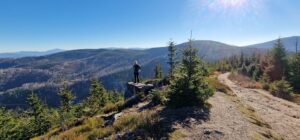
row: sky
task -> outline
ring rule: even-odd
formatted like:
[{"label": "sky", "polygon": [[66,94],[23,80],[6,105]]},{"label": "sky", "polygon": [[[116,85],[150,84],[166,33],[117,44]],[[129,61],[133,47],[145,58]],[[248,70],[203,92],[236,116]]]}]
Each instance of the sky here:
[{"label": "sky", "polygon": [[0,0],[0,52],[33,51],[43,51],[56,48],[69,50],[73,49],[94,48],[140,48],[159,47],[166,46],[170,38],[178,44],[186,41],[190,36],[191,29],[193,32],[193,39],[202,40],[214,40],[233,45],[243,46],[258,43],[275,39],[279,37],[284,37],[300,35],[300,0]]}]

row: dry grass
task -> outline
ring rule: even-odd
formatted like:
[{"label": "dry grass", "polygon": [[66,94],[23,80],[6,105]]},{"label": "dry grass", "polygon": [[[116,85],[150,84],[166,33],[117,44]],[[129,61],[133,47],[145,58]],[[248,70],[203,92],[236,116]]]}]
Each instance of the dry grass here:
[{"label": "dry grass", "polygon": [[262,118],[257,115],[255,110],[251,107],[243,104],[239,104],[238,107],[239,111],[245,115],[250,122],[261,127],[270,128],[271,128],[269,124],[268,124],[263,120],[262,119]]},{"label": "dry grass", "polygon": [[103,111],[104,113],[108,113],[118,111],[122,109],[122,107],[124,104],[125,103],[124,100],[122,100],[116,103],[108,103],[103,107]]},{"label": "dry grass", "polygon": [[225,97],[232,101],[237,105],[238,111],[239,111],[243,114],[245,115],[245,116],[249,121],[250,122],[258,126],[270,129],[272,127],[267,123],[258,115],[257,114],[254,108],[248,105],[242,103],[237,97],[233,96],[227,96]]},{"label": "dry grass", "polygon": [[186,137],[188,137],[184,134],[185,133],[180,130],[175,130],[175,131],[170,134],[169,133],[169,138],[172,140],[181,140],[185,138]]},{"label": "dry grass", "polygon": [[217,75],[214,75],[209,77],[208,76],[207,80],[210,86],[211,86],[217,91],[222,92],[228,95],[235,96],[235,95],[232,90],[228,86],[223,84],[217,79]]},{"label": "dry grass", "polygon": [[292,101],[295,103],[300,105],[300,93],[296,93],[298,94],[294,94],[293,97]]},{"label": "dry grass", "polygon": [[104,121],[102,118],[98,118],[94,117],[93,118],[89,118],[84,121],[82,125],[74,127],[70,129],[63,132],[60,132],[60,129],[58,128],[53,129],[53,130],[48,133],[44,135],[39,137],[33,138],[35,140],[45,139],[49,139],[68,140],[84,140],[88,138],[88,133],[94,129],[103,127],[104,125]]},{"label": "dry grass", "polygon": [[121,133],[126,131],[133,131],[137,129],[152,129],[150,128],[146,128],[153,125],[151,124],[158,122],[158,118],[156,115],[155,111],[146,111],[138,113],[136,112],[120,117],[113,125],[104,127],[104,122],[102,118],[93,117],[88,119],[81,125],[60,133],[59,134],[47,135],[36,138],[34,139],[48,139],[69,140],[80,140],[93,139],[104,138],[108,137],[112,139],[114,138],[117,133]]},{"label": "dry grass", "polygon": [[247,88],[258,89],[262,89],[262,84],[246,76],[235,73],[231,73],[228,78],[236,83],[242,87]]},{"label": "dry grass", "polygon": [[259,132],[255,132],[253,136],[252,134],[252,138],[255,140],[284,140],[281,136],[272,130],[270,125],[264,121],[261,117],[257,115],[256,111],[250,106],[243,104],[237,97],[229,96],[225,96],[228,98],[234,102],[235,102],[237,106],[239,111],[243,114],[245,115],[245,116],[249,121],[250,122],[258,126],[263,128],[264,129]]},{"label": "dry grass", "polygon": [[255,140],[284,140],[280,135],[270,130],[271,131],[259,132],[253,133],[255,134],[251,137]]},{"label": "dry grass", "polygon": [[156,111],[151,110],[147,110],[139,113],[135,112],[129,114],[121,117],[111,126],[106,127],[104,128],[94,129],[89,135],[89,139],[99,138],[101,138],[99,139],[108,137],[113,138],[118,133],[130,132],[131,132],[138,129],[152,129],[148,127],[154,126],[153,125],[153,124],[158,122],[159,121],[159,117],[157,116]]}]

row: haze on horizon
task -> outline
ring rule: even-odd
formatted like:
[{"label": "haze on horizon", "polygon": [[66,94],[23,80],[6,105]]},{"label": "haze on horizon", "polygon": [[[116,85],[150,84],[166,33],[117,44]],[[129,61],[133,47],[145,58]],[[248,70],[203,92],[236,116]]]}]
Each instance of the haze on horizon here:
[{"label": "haze on horizon", "polygon": [[16,0],[12,1],[0,1],[0,52],[33,51],[39,51],[50,50],[56,48],[62,49],[105,48],[111,47],[120,48],[139,48],[158,47],[165,46],[170,38],[179,43],[185,42],[189,36],[190,30],[193,30],[193,38],[201,40],[213,40],[240,46],[258,43],[274,39],[280,36],[285,37],[299,35],[300,27],[300,1],[290,0],[185,0],[153,0],[149,1],[131,0],[112,0],[108,1],[88,0],[46,0],[42,1],[38,0]]}]

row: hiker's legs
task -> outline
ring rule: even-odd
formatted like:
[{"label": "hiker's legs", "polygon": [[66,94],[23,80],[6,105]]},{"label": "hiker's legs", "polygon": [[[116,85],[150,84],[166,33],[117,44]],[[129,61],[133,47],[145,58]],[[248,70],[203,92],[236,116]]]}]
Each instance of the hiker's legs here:
[{"label": "hiker's legs", "polygon": [[137,83],[138,82],[138,78],[136,72],[134,75],[134,83]]},{"label": "hiker's legs", "polygon": [[137,74],[137,82],[139,83],[140,82],[139,78],[139,74]]}]

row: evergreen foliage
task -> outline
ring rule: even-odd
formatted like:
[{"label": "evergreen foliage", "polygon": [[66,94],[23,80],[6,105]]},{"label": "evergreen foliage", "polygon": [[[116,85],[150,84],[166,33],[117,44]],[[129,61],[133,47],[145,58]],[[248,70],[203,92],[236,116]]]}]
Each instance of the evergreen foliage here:
[{"label": "evergreen foliage", "polygon": [[204,105],[205,101],[211,96],[213,95],[213,91],[205,80],[205,76],[207,76],[208,72],[204,64],[198,56],[198,50],[192,47],[192,40],[189,41],[189,46],[183,50],[183,57],[181,63],[178,67],[174,76],[174,79],[171,80],[170,90],[169,97],[169,105],[172,107],[196,106],[199,106]]},{"label": "evergreen foliage", "polygon": [[280,39],[279,38],[270,52],[266,57],[270,57],[265,59],[267,60],[265,67],[266,66],[264,73],[264,76],[268,76],[269,80],[272,81],[280,80],[286,77],[288,69],[287,70],[288,66],[287,56],[285,48]]},{"label": "evergreen foliage", "polygon": [[47,111],[45,104],[43,104],[41,100],[38,98],[37,94],[32,93],[28,98],[28,101],[30,105],[31,111],[30,115],[34,117],[33,121],[31,123],[32,128],[31,135],[36,136],[36,135],[40,135],[46,132],[51,126],[51,122],[47,119],[46,114],[46,109]]},{"label": "evergreen foliage", "polygon": [[11,111],[4,108],[0,108],[0,137],[1,139],[10,140],[18,140],[29,139],[34,136],[32,132],[33,132],[33,130],[31,126],[30,120],[28,116],[24,117],[20,116],[20,114]]},{"label": "evergreen foliage", "polygon": [[74,119],[75,118],[74,113],[72,109],[73,109],[73,101],[75,97],[72,92],[71,89],[70,91],[65,83],[64,86],[61,88],[59,93],[57,94],[60,96],[61,100],[60,113],[60,124],[63,130],[67,129],[68,125],[72,123]]},{"label": "evergreen foliage", "polygon": [[289,99],[293,96],[292,95],[293,90],[291,86],[287,81],[283,80],[281,80],[273,82],[270,86],[270,90],[271,94],[277,97],[283,98],[285,99]]},{"label": "evergreen foliage", "polygon": [[88,108],[88,114],[90,115],[94,115],[101,110],[101,109],[108,101],[108,97],[107,93],[102,84],[98,80],[94,79],[92,82],[89,96],[86,101],[85,103]]},{"label": "evergreen foliage", "polygon": [[[245,56],[242,52],[240,56],[233,56],[229,58],[220,61],[216,63],[217,70],[222,72],[227,71],[238,71],[238,73],[252,78],[257,81],[259,80],[262,84],[263,89],[272,91],[275,95],[284,98],[286,97],[280,95],[289,95],[290,91],[288,90],[292,89],[297,92],[300,91],[300,55],[297,51],[297,41],[296,44],[296,54],[289,54],[287,53],[283,44],[279,38],[273,48],[266,53],[262,55],[263,54],[254,54],[251,56]],[[279,89],[284,88],[286,89]]]},{"label": "evergreen foliage", "polygon": [[109,92],[108,95],[108,101],[112,103],[116,103],[122,100],[123,100],[123,95],[120,93],[116,91],[111,91],[113,92]]},{"label": "evergreen foliage", "polygon": [[163,105],[166,104],[167,100],[167,95],[166,91],[162,90],[153,90],[150,94],[151,99],[152,103],[156,105],[161,104]]},{"label": "evergreen foliage", "polygon": [[123,98],[121,94],[114,91],[109,94],[106,91],[103,87],[99,81],[93,80],[91,87],[90,96],[87,100],[90,104],[86,102],[78,104],[73,104],[74,96],[71,90],[69,90],[66,84],[61,88],[58,94],[61,99],[61,103],[60,108],[56,108],[50,109],[42,102],[36,94],[30,94],[28,98],[28,102],[30,106],[29,110],[8,110],[0,107],[0,139],[14,140],[18,140],[29,139],[43,134],[48,131],[49,127],[55,129],[59,126],[60,131],[64,131],[75,125],[76,119],[82,119],[88,112],[84,112],[86,104],[96,110],[88,110],[89,114],[100,111],[105,107],[106,107],[108,111],[117,110],[122,107],[123,103]]},{"label": "evergreen foliage", "polygon": [[169,51],[168,56],[169,58],[168,63],[170,67],[169,76],[172,78],[174,76],[174,72],[176,61],[176,50],[175,43],[172,41],[171,40],[168,44],[168,53]]},{"label": "evergreen foliage", "polygon": [[155,70],[155,79],[162,79],[163,78],[163,74],[162,67],[160,64],[157,64],[155,67],[154,72]]},{"label": "evergreen foliage", "polygon": [[294,88],[295,89],[293,90],[300,91],[300,54],[296,54],[292,59],[290,63],[289,79],[290,82]]}]

